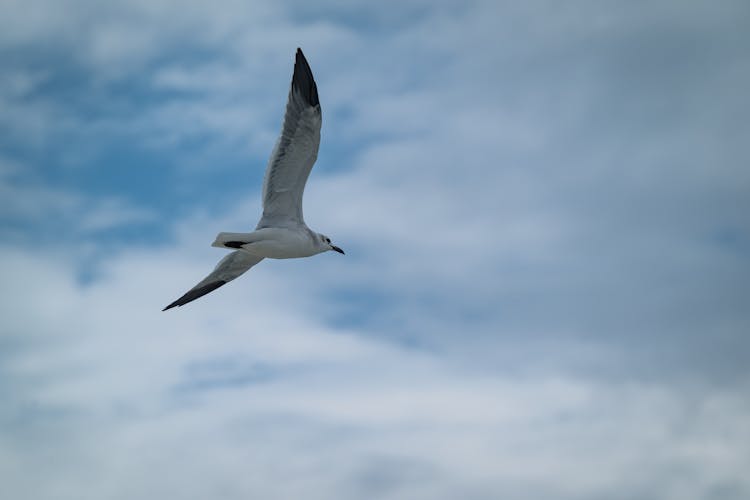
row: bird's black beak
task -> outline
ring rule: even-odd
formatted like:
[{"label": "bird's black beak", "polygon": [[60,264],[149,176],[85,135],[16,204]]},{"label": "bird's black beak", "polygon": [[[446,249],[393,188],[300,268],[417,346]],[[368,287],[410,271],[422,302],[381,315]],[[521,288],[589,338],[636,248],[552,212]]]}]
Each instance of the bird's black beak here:
[{"label": "bird's black beak", "polygon": [[340,248],[334,245],[331,245],[332,250],[333,250],[341,254],[344,254],[345,256],[345,252]]}]

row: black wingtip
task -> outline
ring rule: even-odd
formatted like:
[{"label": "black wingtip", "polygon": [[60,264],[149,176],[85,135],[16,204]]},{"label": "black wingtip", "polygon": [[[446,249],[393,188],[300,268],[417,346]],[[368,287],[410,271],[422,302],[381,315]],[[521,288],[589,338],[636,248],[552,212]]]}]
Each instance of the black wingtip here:
[{"label": "black wingtip", "polygon": [[298,90],[309,105],[316,106],[320,105],[316,84],[310,67],[301,49],[297,47],[293,77],[292,82],[292,87]]},{"label": "black wingtip", "polygon": [[190,290],[178,299],[162,309],[162,312],[175,307],[184,305],[201,297],[211,292],[227,283],[227,281],[219,280],[207,284],[201,287],[192,289]]}]

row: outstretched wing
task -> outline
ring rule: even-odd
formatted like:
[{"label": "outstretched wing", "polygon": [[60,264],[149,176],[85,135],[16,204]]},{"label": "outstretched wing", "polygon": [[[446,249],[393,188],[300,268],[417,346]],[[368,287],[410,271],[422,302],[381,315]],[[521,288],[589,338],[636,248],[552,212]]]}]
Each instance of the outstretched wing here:
[{"label": "outstretched wing", "polygon": [[281,134],[273,151],[266,170],[263,186],[263,214],[256,228],[273,227],[293,227],[304,223],[302,205],[304,187],[317,156],[319,145],[322,116],[316,85],[310,67],[299,47],[296,53],[296,60]]},{"label": "outstretched wing", "polygon": [[240,251],[234,251],[223,258],[209,275],[178,299],[167,306],[162,310],[164,311],[177,306],[182,306],[207,294],[236,278],[261,261],[263,257],[256,257],[246,252]]}]

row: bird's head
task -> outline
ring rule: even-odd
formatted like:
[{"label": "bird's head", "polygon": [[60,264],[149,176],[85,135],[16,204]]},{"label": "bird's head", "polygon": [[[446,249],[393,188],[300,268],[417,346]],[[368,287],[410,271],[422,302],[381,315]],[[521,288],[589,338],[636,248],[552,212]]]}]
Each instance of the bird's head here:
[{"label": "bird's head", "polygon": [[318,233],[320,244],[324,249],[324,251],[332,250],[342,254],[346,253],[340,248],[332,244],[331,239],[323,234]]}]

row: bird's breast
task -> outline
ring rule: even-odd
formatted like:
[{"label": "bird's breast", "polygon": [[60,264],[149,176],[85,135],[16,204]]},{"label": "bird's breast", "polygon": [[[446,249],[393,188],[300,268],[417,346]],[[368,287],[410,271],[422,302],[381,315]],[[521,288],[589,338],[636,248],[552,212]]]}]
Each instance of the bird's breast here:
[{"label": "bird's breast", "polygon": [[251,243],[242,246],[242,250],[258,257],[280,259],[307,257],[318,253],[317,249],[308,233],[302,231],[278,228],[267,228],[258,231],[255,233],[263,233],[261,237]]}]

